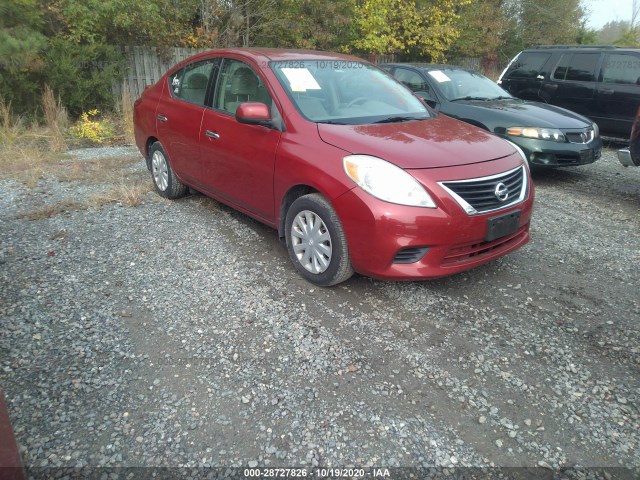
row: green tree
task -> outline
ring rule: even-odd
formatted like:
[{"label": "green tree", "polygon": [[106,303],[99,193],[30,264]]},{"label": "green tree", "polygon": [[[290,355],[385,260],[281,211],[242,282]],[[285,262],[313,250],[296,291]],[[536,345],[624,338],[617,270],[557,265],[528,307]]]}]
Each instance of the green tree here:
[{"label": "green tree", "polygon": [[460,32],[459,36],[452,46],[450,55],[461,57],[482,57],[484,61],[495,61],[498,57],[498,53],[506,43],[507,33],[513,27],[515,22],[510,15],[504,0],[474,0],[468,4],[463,6],[460,10],[456,28]]},{"label": "green tree", "polygon": [[12,102],[13,110],[19,114],[30,113],[33,106],[38,104],[40,99],[39,89],[43,64],[42,53],[46,46],[46,38],[42,32],[43,20],[36,0],[3,0],[0,4],[0,95],[7,100]]},{"label": "green tree", "polygon": [[358,50],[370,53],[384,54],[401,52],[415,58],[426,58],[432,61],[441,61],[445,59],[445,53],[459,34],[456,24],[459,9],[471,0],[434,0],[430,1],[398,0],[364,0],[356,9],[355,27],[357,38],[351,44]]},{"label": "green tree", "polygon": [[578,33],[584,13],[580,0],[521,0],[519,24],[522,31],[523,42],[526,46],[573,43],[578,37]]},{"label": "green tree", "polygon": [[303,48],[323,50],[335,50],[342,51],[347,50],[354,33],[352,18],[355,16],[356,0],[343,0],[339,1],[325,0],[283,0],[274,15],[281,21],[271,23],[268,28],[263,28],[258,36],[257,41],[260,45],[287,48]]}]

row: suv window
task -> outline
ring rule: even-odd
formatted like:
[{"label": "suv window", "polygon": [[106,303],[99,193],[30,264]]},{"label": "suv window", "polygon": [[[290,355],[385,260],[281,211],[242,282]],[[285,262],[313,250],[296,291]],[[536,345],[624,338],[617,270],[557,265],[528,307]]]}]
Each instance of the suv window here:
[{"label": "suv window", "polygon": [[207,87],[211,72],[215,59],[209,59],[202,61],[193,63],[180,70],[169,77],[170,88],[173,96],[194,104],[204,106]]},{"label": "suv window", "polygon": [[272,100],[262,80],[250,66],[243,62],[232,59],[225,59],[222,68],[217,92],[214,104],[214,108],[225,111],[231,114],[235,115],[237,108],[241,103],[248,102],[261,102],[272,108]]},{"label": "suv window", "polygon": [[536,77],[543,66],[550,57],[551,53],[541,52],[522,52],[512,65],[506,75],[509,78],[532,78]]},{"label": "suv window", "polygon": [[640,57],[634,55],[622,54],[607,54],[603,65],[602,80],[609,83],[628,84],[640,84]]},{"label": "suv window", "polygon": [[574,53],[571,59],[567,70],[565,79],[569,81],[593,81],[595,80],[594,76],[595,68],[600,56],[600,53]]}]

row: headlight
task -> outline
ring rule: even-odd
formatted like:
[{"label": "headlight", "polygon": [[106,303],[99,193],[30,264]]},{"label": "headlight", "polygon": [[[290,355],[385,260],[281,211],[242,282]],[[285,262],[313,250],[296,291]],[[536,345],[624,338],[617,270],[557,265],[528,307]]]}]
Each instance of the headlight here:
[{"label": "headlight", "polygon": [[344,170],[349,177],[365,191],[382,200],[387,202],[405,205],[432,208],[436,208],[434,201],[420,184],[408,173],[402,169],[388,162],[378,158],[365,155],[351,155],[343,158]]},{"label": "headlight", "polygon": [[507,135],[518,136],[529,138],[561,142],[565,142],[565,136],[559,129],[527,127],[511,127],[506,130]]}]

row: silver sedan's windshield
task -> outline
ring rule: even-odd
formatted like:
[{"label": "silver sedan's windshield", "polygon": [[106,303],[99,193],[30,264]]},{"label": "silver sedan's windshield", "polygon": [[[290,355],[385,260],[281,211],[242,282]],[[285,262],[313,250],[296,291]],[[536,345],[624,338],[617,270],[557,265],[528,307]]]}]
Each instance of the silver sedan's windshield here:
[{"label": "silver sedan's windshield", "polygon": [[430,117],[429,110],[406,88],[377,68],[365,63],[341,60],[307,60],[305,61],[286,61],[272,62],[271,67],[298,110],[309,120],[320,123],[353,124],[392,123],[415,120],[422,120]]}]

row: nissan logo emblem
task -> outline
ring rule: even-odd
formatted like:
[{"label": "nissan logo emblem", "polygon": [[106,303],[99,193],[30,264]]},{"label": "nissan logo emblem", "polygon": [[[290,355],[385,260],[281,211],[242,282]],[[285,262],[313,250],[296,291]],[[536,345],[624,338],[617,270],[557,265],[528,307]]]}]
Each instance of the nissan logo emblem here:
[{"label": "nissan logo emblem", "polygon": [[502,202],[506,201],[509,195],[509,192],[507,186],[503,183],[498,183],[495,188],[494,193],[497,199],[501,202]]}]

